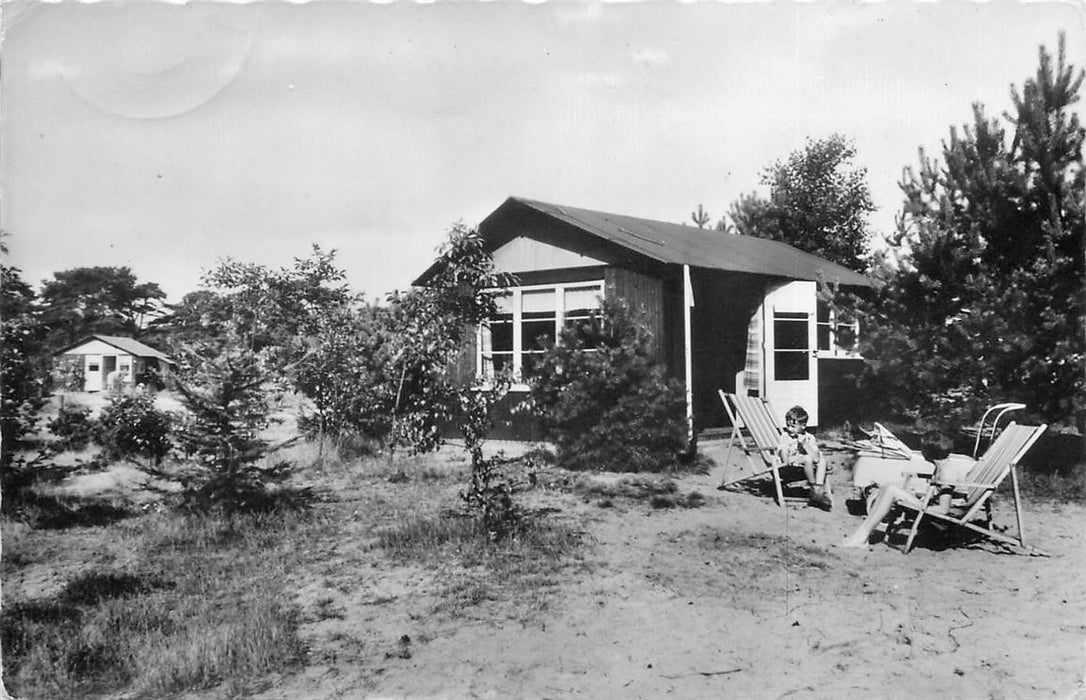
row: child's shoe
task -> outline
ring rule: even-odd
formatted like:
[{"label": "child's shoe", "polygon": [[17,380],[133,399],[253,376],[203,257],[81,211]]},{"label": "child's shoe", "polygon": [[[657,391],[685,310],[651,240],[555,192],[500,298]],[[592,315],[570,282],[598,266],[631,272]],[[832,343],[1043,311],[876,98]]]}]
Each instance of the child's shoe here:
[{"label": "child's shoe", "polygon": [[826,511],[831,511],[833,506],[832,499],[826,487],[822,485],[815,485],[811,487],[811,492],[809,500],[809,504]]}]

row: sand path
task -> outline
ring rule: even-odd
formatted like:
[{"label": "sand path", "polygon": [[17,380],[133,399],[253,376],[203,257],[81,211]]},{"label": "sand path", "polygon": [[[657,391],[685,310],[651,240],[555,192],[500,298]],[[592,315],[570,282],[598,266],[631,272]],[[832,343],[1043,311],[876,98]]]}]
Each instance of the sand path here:
[{"label": "sand path", "polygon": [[[342,633],[366,631],[362,638],[388,640],[384,647],[362,642],[353,654],[340,654],[264,692],[263,698],[407,697],[412,698],[654,698],[658,697],[845,698],[859,697],[1068,698],[1079,688],[1086,666],[1086,588],[1080,583],[1086,562],[1083,507],[1031,508],[1026,525],[1051,557],[1023,556],[983,543],[939,551],[919,547],[907,556],[885,544],[858,551],[834,547],[859,521],[840,506],[831,514],[811,508],[780,510],[770,500],[745,493],[716,492],[714,474],[679,478],[681,491],[697,490],[709,498],[702,508],[655,510],[643,502],[618,502],[610,509],[566,495],[558,498],[565,516],[586,522],[588,546],[583,565],[568,568],[544,610],[525,618],[502,601],[481,601],[461,620],[450,621],[431,611],[437,600],[427,582],[435,572],[406,569],[394,575],[367,570],[356,580],[369,594],[344,596],[345,615],[331,623]],[[410,654],[397,655],[391,642],[403,633],[411,637]],[[1004,504],[996,508],[996,522],[1013,524],[1013,512]]]}]

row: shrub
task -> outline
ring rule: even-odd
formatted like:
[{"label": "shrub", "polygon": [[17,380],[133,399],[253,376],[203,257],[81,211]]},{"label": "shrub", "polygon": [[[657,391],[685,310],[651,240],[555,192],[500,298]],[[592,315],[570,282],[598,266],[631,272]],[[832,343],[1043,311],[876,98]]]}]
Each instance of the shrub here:
[{"label": "shrub", "polygon": [[84,388],[85,376],[84,362],[82,356],[62,356],[55,361],[51,375],[54,388],[71,392],[80,391]]},{"label": "shrub", "polygon": [[270,445],[259,433],[269,425],[269,408],[265,389],[271,378],[263,353],[253,351],[235,334],[228,334],[221,342],[185,345],[179,352],[179,371],[172,381],[187,411],[178,429],[178,440],[183,452],[194,460],[193,469],[181,476],[183,501],[189,509],[198,512],[208,512],[220,509],[227,513],[266,510],[274,506],[273,489],[289,478],[293,468],[289,462],[281,462],[268,466],[263,464]]},{"label": "shrub", "polygon": [[538,418],[545,438],[556,445],[558,463],[567,468],[640,472],[677,467],[678,458],[688,446],[683,388],[653,360],[652,337],[646,326],[633,316],[625,306],[605,302],[599,320],[565,329],[558,341],[543,356],[531,389],[531,408]]},{"label": "shrub", "polygon": [[111,459],[143,457],[152,460],[158,465],[171,448],[170,436],[172,419],[169,414],[155,409],[152,397],[139,395],[116,397],[102,411],[99,420],[100,429],[98,440],[105,450],[106,457]]},{"label": "shrub", "polygon": [[65,405],[59,410],[58,415],[47,424],[48,431],[58,439],[58,447],[65,450],[80,450],[86,447],[92,440],[99,429],[97,423],[91,416],[91,409],[81,406]]},{"label": "shrub", "polygon": [[495,404],[505,393],[508,387],[508,377],[501,377],[488,389],[482,388],[461,392],[458,419],[460,430],[471,458],[472,468],[470,481],[467,489],[459,493],[469,512],[482,522],[492,540],[500,540],[516,532],[522,514],[513,499],[513,485],[501,468],[502,454],[488,458],[484,456],[482,446],[486,436],[492,426],[491,412]]}]

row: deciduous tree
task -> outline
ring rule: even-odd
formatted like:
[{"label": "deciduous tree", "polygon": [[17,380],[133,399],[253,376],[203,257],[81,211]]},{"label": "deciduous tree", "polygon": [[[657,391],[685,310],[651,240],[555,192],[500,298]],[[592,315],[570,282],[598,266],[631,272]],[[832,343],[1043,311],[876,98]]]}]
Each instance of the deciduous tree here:
[{"label": "deciduous tree", "polygon": [[312,333],[320,323],[323,316],[355,301],[345,282],[345,272],[335,265],[336,250],[325,251],[315,244],[309,257],[294,259],[292,266],[275,269],[255,263],[242,262],[227,258],[201,276],[202,289],[187,294],[161,323],[174,341],[207,340],[217,336],[229,326],[254,349],[272,348],[278,350],[288,348],[294,338]]},{"label": "deciduous tree", "polygon": [[[763,170],[760,183],[770,189],[768,199],[756,193],[744,195],[730,206],[731,230],[741,234],[782,241],[860,272],[867,267],[871,234],[866,217],[875,209],[866,180],[866,170],[853,164],[856,154],[855,145],[842,135],[835,134],[826,138],[808,141],[804,149],[795,151],[785,161],[779,161]],[[723,230],[730,228],[723,219],[716,228]]]}]

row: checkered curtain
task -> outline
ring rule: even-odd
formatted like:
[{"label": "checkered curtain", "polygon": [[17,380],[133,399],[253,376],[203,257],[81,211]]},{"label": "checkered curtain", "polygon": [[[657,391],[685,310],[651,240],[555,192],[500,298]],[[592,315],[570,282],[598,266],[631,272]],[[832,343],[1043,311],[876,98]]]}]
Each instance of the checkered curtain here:
[{"label": "checkered curtain", "polygon": [[743,388],[747,396],[760,396],[761,340],[761,310],[760,308],[751,316],[748,327],[745,365],[743,375]]}]

